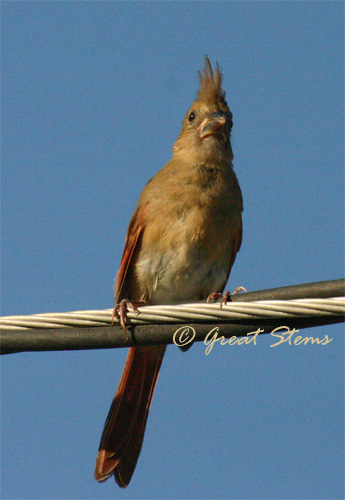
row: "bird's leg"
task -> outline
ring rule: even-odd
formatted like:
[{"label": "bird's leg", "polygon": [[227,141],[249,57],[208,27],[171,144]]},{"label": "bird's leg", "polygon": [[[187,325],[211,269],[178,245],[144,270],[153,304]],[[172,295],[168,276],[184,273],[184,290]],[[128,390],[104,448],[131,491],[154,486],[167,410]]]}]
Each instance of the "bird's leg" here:
[{"label": "bird's leg", "polygon": [[230,296],[231,298],[231,295],[236,295],[241,291],[247,292],[246,288],[242,287],[243,286],[238,286],[232,294],[228,291],[225,291],[224,294],[220,293],[211,293],[207,298],[207,302],[208,302],[212,299],[215,301],[219,299],[221,297],[223,297],[220,303],[220,305],[221,309],[223,305],[226,305],[229,300],[231,301]]},{"label": "bird's leg", "polygon": [[142,301],[135,302],[128,299],[123,299],[118,303],[116,304],[113,310],[112,320],[112,324],[115,318],[119,318],[120,322],[125,334],[126,339],[128,340],[128,332],[126,324],[127,316],[127,312],[129,307],[135,312],[139,314],[137,307],[140,307],[146,304]]}]

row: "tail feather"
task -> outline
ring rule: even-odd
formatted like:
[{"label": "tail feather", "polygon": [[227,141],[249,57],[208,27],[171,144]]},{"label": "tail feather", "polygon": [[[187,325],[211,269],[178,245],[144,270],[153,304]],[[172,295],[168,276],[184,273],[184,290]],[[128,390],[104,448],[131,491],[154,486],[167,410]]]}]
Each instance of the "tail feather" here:
[{"label": "tail feather", "polygon": [[135,468],[142,446],[148,414],[163,357],[167,346],[154,346],[152,347],[138,347],[130,348],[126,361],[123,373],[106,421],[102,436],[96,463],[95,476],[98,481],[106,480],[114,472],[116,482],[123,488],[128,485]]}]

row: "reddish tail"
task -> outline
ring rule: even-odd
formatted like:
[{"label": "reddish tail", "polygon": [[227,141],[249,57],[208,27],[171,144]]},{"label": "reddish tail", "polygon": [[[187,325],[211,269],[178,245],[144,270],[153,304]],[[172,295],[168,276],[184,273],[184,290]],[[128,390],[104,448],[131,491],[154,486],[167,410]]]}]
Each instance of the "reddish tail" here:
[{"label": "reddish tail", "polygon": [[129,483],[135,468],[142,446],[147,419],[155,387],[166,346],[155,346],[151,347],[134,347],[130,348],[122,375],[104,427],[96,462],[95,477],[99,482],[105,480],[114,473],[116,481],[120,487],[126,487]]}]

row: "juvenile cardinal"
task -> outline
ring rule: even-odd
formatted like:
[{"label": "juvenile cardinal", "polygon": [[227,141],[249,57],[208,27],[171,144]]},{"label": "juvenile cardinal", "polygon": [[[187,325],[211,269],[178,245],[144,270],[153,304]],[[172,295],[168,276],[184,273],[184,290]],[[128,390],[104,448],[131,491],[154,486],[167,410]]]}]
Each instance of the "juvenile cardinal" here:
[{"label": "juvenile cardinal", "polygon": [[[214,72],[207,56],[204,69],[199,72],[200,86],[197,96],[184,118],[181,131],[173,147],[173,157],[145,186],[129,224],[125,246],[115,288],[115,304],[121,304],[120,311],[129,299],[132,303],[143,302],[150,305],[187,303],[207,298],[211,294],[222,294],[241,244],[243,203],[240,187],[232,165],[233,156],[230,140],[232,117],[222,89],[222,76],[218,63]],[[124,488],[130,483],[141,450],[149,410],[166,346],[162,345],[146,347],[130,347],[125,366],[104,427],[96,463],[95,478],[99,481],[105,480],[113,474],[118,485]],[[122,323],[125,318],[121,312]]]}]

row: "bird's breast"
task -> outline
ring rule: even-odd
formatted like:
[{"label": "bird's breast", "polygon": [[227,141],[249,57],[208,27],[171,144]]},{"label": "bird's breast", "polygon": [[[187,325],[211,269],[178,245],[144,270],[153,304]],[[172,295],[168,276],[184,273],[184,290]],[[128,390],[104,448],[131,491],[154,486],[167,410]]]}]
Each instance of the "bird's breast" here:
[{"label": "bird's breast", "polygon": [[[135,268],[136,278],[141,290],[142,297],[146,297],[151,304],[177,303],[200,300],[207,297],[210,293],[222,291],[226,282],[235,243],[241,229],[241,203],[232,198],[228,190],[216,192],[211,189],[204,189],[194,184],[186,185],[180,195],[175,191],[167,192],[165,201],[155,204],[155,199],[150,205],[147,224],[142,235],[141,246]],[[214,177],[214,172],[208,171],[207,175]]]}]

